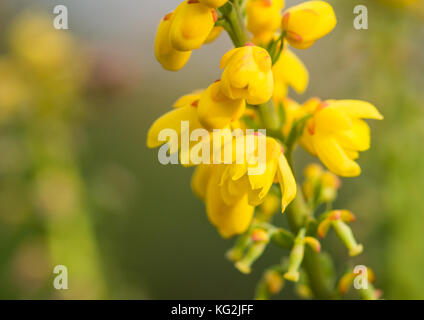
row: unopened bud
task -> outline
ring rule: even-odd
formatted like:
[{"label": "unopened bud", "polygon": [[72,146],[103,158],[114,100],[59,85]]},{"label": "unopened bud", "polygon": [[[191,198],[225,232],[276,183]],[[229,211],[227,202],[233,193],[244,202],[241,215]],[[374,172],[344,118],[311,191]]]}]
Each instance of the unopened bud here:
[{"label": "unopened bud", "polygon": [[363,251],[363,247],[362,245],[357,243],[355,239],[352,231],[350,227],[345,223],[341,220],[334,220],[336,221],[332,221],[332,225],[337,234],[340,239],[345,245],[348,248],[350,256],[354,256],[358,255]]},{"label": "unopened bud", "polygon": [[252,230],[252,234],[251,237],[253,242],[268,242],[269,240],[269,236],[267,232],[263,229],[259,228]]},{"label": "unopened bud", "polygon": [[244,257],[240,260],[236,262],[235,267],[241,272],[245,274],[247,274],[251,272],[251,265],[261,256],[267,245],[267,242],[255,242],[257,243],[253,243],[247,251]]},{"label": "unopened bud", "polygon": [[301,264],[303,260],[304,255],[305,233],[306,231],[303,227],[299,232],[295,240],[295,242],[290,254],[288,271],[284,274],[284,278],[290,281],[297,282],[299,279],[299,269]]},{"label": "unopened bud", "polygon": [[310,164],[306,167],[304,171],[304,175],[307,180],[315,180],[315,181],[320,178],[323,173],[323,167],[318,164],[313,163],[315,164]]}]

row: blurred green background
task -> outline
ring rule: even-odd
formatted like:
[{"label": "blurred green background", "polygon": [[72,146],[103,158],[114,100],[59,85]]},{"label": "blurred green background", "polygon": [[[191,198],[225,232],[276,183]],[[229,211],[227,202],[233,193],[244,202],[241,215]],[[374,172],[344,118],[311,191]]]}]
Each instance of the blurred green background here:
[{"label": "blurred green background", "polygon": [[[70,30],[57,31],[53,27],[53,6],[64,3],[55,1],[3,0],[0,4],[0,298],[213,299],[250,299],[263,269],[280,260],[281,251],[270,246],[249,276],[240,274],[224,256],[233,241],[223,240],[208,222],[203,204],[190,192],[191,169],[159,165],[156,150],[149,150],[145,145],[147,130],[154,120],[167,111],[178,97],[208,84],[220,76],[219,59],[232,45],[225,34],[218,41],[195,52],[186,68],[176,74],[164,71],[154,58],[154,38],[158,21],[178,4],[180,0],[91,0],[67,1]],[[306,51],[296,52],[308,67],[311,77],[310,86],[304,96],[293,96],[302,103],[309,97],[365,99],[376,105],[385,117],[384,121],[372,124],[372,149],[361,156],[362,176],[344,181],[336,207],[351,209],[359,217],[353,227],[358,240],[366,246],[364,253],[348,263],[369,265],[376,273],[377,284],[386,299],[424,299],[424,205],[422,199],[424,188],[424,92],[424,13],[417,8],[387,5],[386,1],[365,1],[369,11],[369,30],[355,30],[353,8],[362,1],[347,0],[339,1],[332,0],[339,22],[334,32]],[[342,273],[349,259],[344,248],[330,237],[323,245],[336,257],[338,272]],[[70,289],[62,291],[53,289],[53,267],[61,264],[68,267]],[[312,160],[304,151],[298,149],[296,156],[299,168]],[[294,298],[289,284],[278,298]],[[287,7],[300,1],[286,0]]]}]

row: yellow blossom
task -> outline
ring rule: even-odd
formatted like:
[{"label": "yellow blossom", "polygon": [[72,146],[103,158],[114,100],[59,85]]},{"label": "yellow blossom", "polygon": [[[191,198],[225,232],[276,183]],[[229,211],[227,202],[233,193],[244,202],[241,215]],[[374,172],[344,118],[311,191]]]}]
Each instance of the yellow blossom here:
[{"label": "yellow blossom", "polygon": [[290,8],[284,13],[282,25],[283,30],[286,32],[286,38],[293,47],[300,49],[305,49],[313,45],[315,41],[323,37],[332,31],[336,25],[337,21],[333,8],[327,2],[321,1],[308,1]]},{"label": "yellow blossom", "polygon": [[317,156],[327,167],[331,171],[339,176],[350,177],[359,175],[361,171],[359,166],[354,160],[359,157],[359,151],[364,151],[370,148],[370,130],[367,124],[361,119],[374,119],[381,120],[383,117],[374,106],[367,102],[356,100],[330,100],[323,102],[316,100],[312,103],[309,103],[309,108],[314,107],[312,118],[308,120],[301,141],[302,145],[312,154]]},{"label": "yellow blossom", "polygon": [[232,198],[232,202],[226,202],[222,195],[220,186],[218,185],[223,183],[222,176],[227,165],[212,165],[210,176],[206,184],[206,188],[205,199],[207,215],[211,223],[216,226],[220,234],[225,238],[240,234],[247,230],[251,222],[254,211],[254,206],[248,204],[248,194],[240,192]]},{"label": "yellow blossom", "polygon": [[221,34],[224,29],[224,28],[220,26],[217,26],[212,29],[212,30],[205,41],[204,44],[208,44],[214,42]]},{"label": "yellow blossom", "polygon": [[225,68],[222,77],[222,88],[224,93],[231,99],[246,99],[248,104],[256,105],[268,102],[271,98],[273,91],[273,86],[272,63],[271,58],[265,49],[250,44],[243,47],[233,49],[225,54],[221,61],[221,68]]},{"label": "yellow blossom", "polygon": [[235,163],[228,166],[228,170],[224,173],[230,178],[227,184],[223,184],[223,194],[225,199],[230,199],[235,191],[240,192],[243,190],[248,193],[248,198],[249,204],[256,206],[264,202],[265,198],[274,182],[278,182],[280,184],[282,196],[281,205],[281,211],[284,212],[286,207],[293,199],[296,193],[296,183],[294,177],[287,161],[283,153],[283,148],[275,139],[268,137],[264,137],[266,144],[266,157],[263,172],[253,174],[248,171],[253,167],[258,168],[258,163],[252,164],[249,158],[257,154],[258,150],[255,150],[253,154],[246,153],[246,161],[242,164]]},{"label": "yellow blossom", "polygon": [[169,39],[170,21],[173,13],[169,13],[161,21],[158,28],[156,36],[155,45],[155,54],[157,59],[161,64],[164,68],[170,71],[177,71],[183,68],[190,58],[191,54],[191,51],[179,51],[173,48]]},{"label": "yellow blossom", "polygon": [[204,4],[203,4],[196,0],[186,0],[177,7],[171,18],[169,36],[172,47],[180,51],[191,51],[195,49],[199,49],[205,42],[213,29],[218,17],[216,10],[211,8]]},{"label": "yellow blossom", "polygon": [[[196,129],[203,128],[199,121],[197,107],[201,92],[196,93],[184,96],[177,101],[174,106],[176,108],[161,116],[155,121],[148,131],[147,144],[148,148],[156,148],[166,143],[170,143],[170,154],[177,152],[179,148],[173,147],[176,146],[181,147],[181,136],[184,134],[190,134],[190,132]],[[178,141],[170,141],[170,137],[166,140],[161,139],[160,133],[165,129],[174,130],[178,135]],[[189,124],[189,132],[185,132],[184,133],[181,122],[186,120]],[[190,147],[196,143],[194,142],[190,142]]]},{"label": "yellow blossom", "polygon": [[272,70],[274,78],[274,86],[273,99],[279,101],[283,99],[287,96],[288,86],[291,86],[296,92],[300,94],[304,92],[308,85],[309,79],[309,75],[308,71],[303,63],[293,52],[286,48],[282,52],[280,57],[273,67]]},{"label": "yellow blossom", "polygon": [[195,194],[205,201],[208,217],[212,224],[216,226],[222,237],[228,237],[245,232],[250,225],[253,215],[254,207],[264,202],[273,183],[279,182],[282,193],[281,207],[283,212],[288,204],[293,200],[296,194],[296,183],[291,170],[283,154],[281,145],[272,138],[261,137],[266,140],[266,166],[263,172],[259,174],[254,174],[248,169],[254,166],[249,159],[257,150],[252,153],[245,153],[245,161],[241,164],[233,162],[232,164],[202,165],[197,167],[192,180],[192,189]]},{"label": "yellow blossom", "polygon": [[239,119],[244,113],[246,104],[244,99],[229,99],[222,91],[222,81],[217,81],[208,88],[201,97],[198,108],[198,112],[200,123],[209,130],[216,129],[220,129],[225,127],[235,120]]},{"label": "yellow blossom", "polygon": [[25,13],[18,19],[14,23],[11,29],[11,33],[10,40],[12,49],[17,58],[26,65],[32,68],[32,70],[43,73],[50,72],[55,72],[62,68],[67,68],[74,62],[77,54],[74,40],[70,35],[63,31],[57,30],[53,28],[50,17],[41,14]]},{"label": "yellow blossom", "polygon": [[247,24],[247,28],[255,37],[260,34],[264,35],[265,33],[273,35],[281,26],[281,18],[282,16],[281,11],[284,6],[284,0],[248,0],[246,6]]}]

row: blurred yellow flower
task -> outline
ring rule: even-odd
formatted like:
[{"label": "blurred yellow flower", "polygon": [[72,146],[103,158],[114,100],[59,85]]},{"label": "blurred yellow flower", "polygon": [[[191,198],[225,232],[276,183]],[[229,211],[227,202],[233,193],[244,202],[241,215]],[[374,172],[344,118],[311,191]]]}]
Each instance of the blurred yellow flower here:
[{"label": "blurred yellow flower", "polygon": [[65,31],[56,30],[53,26],[49,17],[42,14],[27,13],[23,15],[13,23],[11,30],[10,39],[11,47],[16,57],[36,71],[44,72],[55,71],[62,68],[67,68],[76,57],[76,46],[72,37],[68,35]]}]

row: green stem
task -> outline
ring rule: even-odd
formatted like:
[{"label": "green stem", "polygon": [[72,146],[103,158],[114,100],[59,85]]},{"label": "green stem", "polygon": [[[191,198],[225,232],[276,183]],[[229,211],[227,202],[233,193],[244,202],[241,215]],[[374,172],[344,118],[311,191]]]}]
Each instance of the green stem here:
[{"label": "green stem", "polygon": [[250,42],[250,37],[245,25],[242,10],[238,1],[232,1],[228,10],[225,10],[223,17],[228,23],[229,28],[226,29],[235,46],[238,47],[242,47],[246,45],[246,44]]},{"label": "green stem", "polygon": [[[311,289],[315,297],[319,299],[329,299],[334,298],[333,290],[329,286],[325,276],[324,269],[318,253],[306,246],[305,254],[304,258],[303,265],[308,275]],[[241,7],[238,0],[231,0],[230,5],[223,15],[224,19],[228,22],[227,31],[236,47],[241,47],[250,42],[250,38],[246,28]],[[312,218],[312,213],[306,204],[302,194],[298,192],[296,197],[288,209],[287,215],[290,227],[293,233],[297,234],[300,229],[307,226],[308,218]],[[260,114],[264,125],[271,134],[277,137],[279,132],[281,132],[281,125],[279,116],[271,101],[259,106]],[[291,146],[288,151],[290,165],[293,169],[291,157],[293,146]]]},{"label": "green stem", "polygon": [[[308,276],[310,287],[316,299],[332,299],[336,298],[333,288],[330,287],[325,274],[324,268],[320,259],[319,253],[306,246],[303,262],[303,266]],[[295,198],[287,209],[287,216],[290,228],[293,233],[297,233],[301,228],[306,227],[309,220],[313,218],[313,213],[307,205],[303,195],[301,191],[298,191]],[[292,147],[287,150],[289,164],[293,169],[292,158]]]},{"label": "green stem", "polygon": [[259,111],[264,125],[267,130],[271,130],[271,132],[276,132],[280,131],[281,125],[279,116],[271,100],[269,102],[259,105]]}]

